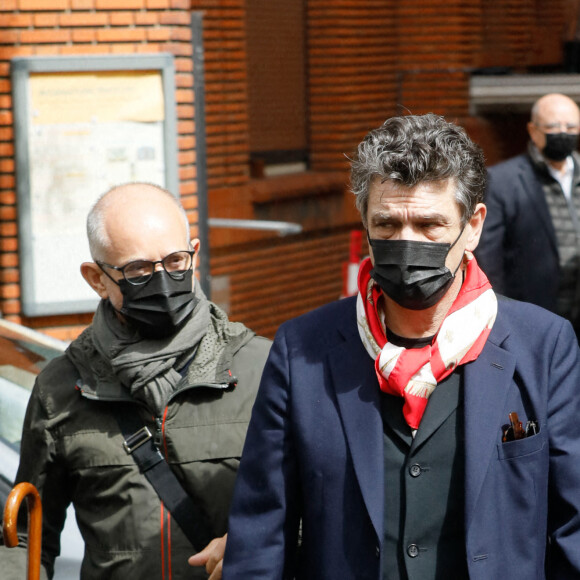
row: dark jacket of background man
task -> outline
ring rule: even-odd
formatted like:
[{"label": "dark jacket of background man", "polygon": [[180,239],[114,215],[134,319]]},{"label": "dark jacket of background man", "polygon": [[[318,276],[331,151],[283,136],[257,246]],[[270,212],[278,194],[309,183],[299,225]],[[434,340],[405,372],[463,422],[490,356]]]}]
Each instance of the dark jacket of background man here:
[{"label": "dark jacket of background man", "polygon": [[[495,291],[508,297],[537,304],[570,320],[578,335],[580,327],[580,157],[574,150],[577,143],[580,118],[576,104],[564,95],[550,94],[540,99],[532,110],[532,119],[528,125],[530,140],[527,152],[490,168],[488,185],[485,201],[488,211],[479,245],[475,253],[480,265],[490,279]],[[564,149],[550,151],[547,140],[554,137],[563,139]],[[562,171],[568,171],[562,178],[570,188],[570,197],[564,195],[563,187],[556,177]],[[564,124],[569,132],[564,132]]]}]

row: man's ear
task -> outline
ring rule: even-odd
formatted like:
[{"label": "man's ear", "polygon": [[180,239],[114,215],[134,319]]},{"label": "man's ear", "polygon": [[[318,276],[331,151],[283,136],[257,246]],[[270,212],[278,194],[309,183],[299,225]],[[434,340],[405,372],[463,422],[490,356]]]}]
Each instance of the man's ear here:
[{"label": "man's ear", "polygon": [[486,207],[483,203],[479,203],[476,207],[475,211],[468,223],[469,227],[469,232],[465,250],[472,252],[475,251],[480,239],[487,211]]},{"label": "man's ear", "polygon": [[103,272],[97,264],[93,262],[83,262],[80,268],[82,276],[86,281],[101,298],[104,299],[108,298],[108,292],[102,280]]},{"label": "man's ear", "polygon": [[193,238],[190,242],[191,249],[195,250],[195,253],[193,257],[192,264],[193,269],[195,274],[195,271],[197,267],[197,257],[199,253],[200,247],[200,240],[197,238]]},{"label": "man's ear", "polygon": [[196,255],[199,252],[200,248],[200,242],[199,238],[195,238],[190,241],[190,245],[192,249],[196,251]]},{"label": "man's ear", "polygon": [[539,150],[541,150],[545,147],[546,141],[546,137],[542,132],[534,123],[530,121],[527,125],[527,129],[530,139]]}]

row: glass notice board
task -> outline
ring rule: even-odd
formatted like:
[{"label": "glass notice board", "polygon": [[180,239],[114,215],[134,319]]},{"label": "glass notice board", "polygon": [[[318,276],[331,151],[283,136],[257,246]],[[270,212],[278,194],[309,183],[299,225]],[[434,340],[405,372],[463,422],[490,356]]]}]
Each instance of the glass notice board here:
[{"label": "glass notice board", "polygon": [[87,213],[96,199],[114,185],[135,181],[155,182],[178,196],[178,174],[174,71],[172,54],[15,58],[11,63],[14,116],[22,311],[25,316],[33,316],[94,311],[99,299],[80,274],[80,263],[90,259],[85,227]]}]

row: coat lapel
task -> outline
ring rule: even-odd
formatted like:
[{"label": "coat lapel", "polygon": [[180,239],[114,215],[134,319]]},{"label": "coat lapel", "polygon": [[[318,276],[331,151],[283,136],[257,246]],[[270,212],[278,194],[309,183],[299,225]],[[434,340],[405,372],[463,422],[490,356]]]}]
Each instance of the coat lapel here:
[{"label": "coat lapel", "polygon": [[465,369],[465,455],[466,467],[465,490],[465,510],[466,532],[468,532],[475,506],[490,462],[496,449],[502,425],[506,423],[505,408],[508,391],[514,372],[516,360],[513,355],[495,344],[495,339],[501,331],[495,328],[502,325],[497,320],[488,342],[476,361],[467,365]]},{"label": "coat lapel", "polygon": [[348,445],[352,458],[356,475],[368,512],[377,534],[378,538],[382,538],[383,531],[384,487],[383,446],[383,427],[380,406],[380,391],[372,359],[364,348],[357,333],[331,352],[329,363]]},{"label": "coat lapel", "polygon": [[549,209],[542,186],[533,173],[533,169],[531,165],[531,161],[528,161],[526,165],[520,167],[520,180],[522,183],[524,191],[531,201],[530,206],[537,214],[544,227],[547,229],[552,247],[552,250],[558,253],[556,236]]}]

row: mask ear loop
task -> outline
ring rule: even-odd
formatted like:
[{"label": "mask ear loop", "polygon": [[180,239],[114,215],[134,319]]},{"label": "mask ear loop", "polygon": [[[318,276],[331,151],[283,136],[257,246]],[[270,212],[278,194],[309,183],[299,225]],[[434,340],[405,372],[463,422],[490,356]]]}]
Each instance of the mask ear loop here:
[{"label": "mask ear loop", "polygon": [[[453,242],[449,248],[448,252],[448,254],[451,250],[456,244],[460,238],[463,234],[465,230],[466,225],[464,225],[455,241]],[[457,272],[464,261],[465,257],[465,250],[454,272],[453,273],[453,278],[455,277]]]},{"label": "mask ear loop", "polygon": [[455,240],[450,246],[448,251],[450,251],[456,244],[460,238],[463,234],[465,230],[466,224],[465,224],[461,230],[459,234]]}]

